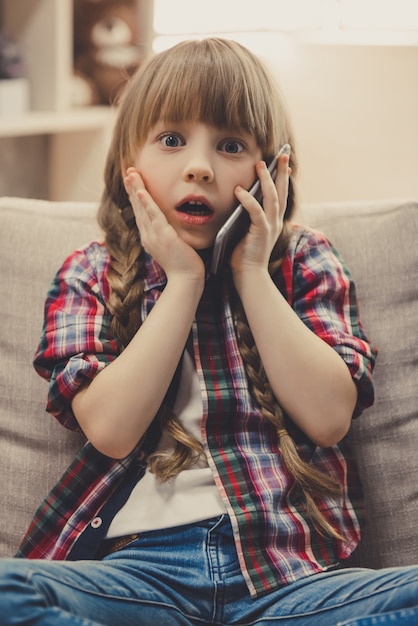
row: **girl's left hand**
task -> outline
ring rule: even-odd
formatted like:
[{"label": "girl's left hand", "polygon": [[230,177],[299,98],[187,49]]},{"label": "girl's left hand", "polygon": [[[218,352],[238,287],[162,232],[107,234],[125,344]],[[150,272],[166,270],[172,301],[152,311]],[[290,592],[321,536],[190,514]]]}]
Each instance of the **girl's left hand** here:
[{"label": "girl's left hand", "polygon": [[244,207],[248,211],[251,221],[248,233],[237,245],[231,256],[231,267],[234,274],[257,268],[267,269],[272,250],[282,230],[288,194],[290,172],[288,155],[284,154],[278,158],[278,169],[276,181],[272,179],[265,162],[261,161],[257,163],[256,170],[260,181],[263,198],[263,208],[248,191],[240,187],[235,188],[235,194],[238,200]]}]

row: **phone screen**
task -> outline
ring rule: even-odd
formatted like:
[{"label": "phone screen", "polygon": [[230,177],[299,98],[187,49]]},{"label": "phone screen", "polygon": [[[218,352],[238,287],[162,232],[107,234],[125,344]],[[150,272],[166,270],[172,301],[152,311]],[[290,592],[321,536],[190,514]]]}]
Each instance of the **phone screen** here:
[{"label": "phone screen", "polygon": [[[240,203],[225,223],[218,232],[215,240],[210,269],[210,274],[217,274],[225,259],[233,250],[242,237],[246,234],[250,225],[250,219],[248,213]],[[283,153],[288,151],[288,146],[286,143],[268,165],[268,169],[273,179],[277,176],[278,158]],[[261,186],[258,178],[249,190],[249,193],[255,197],[258,202],[262,202]]]}]

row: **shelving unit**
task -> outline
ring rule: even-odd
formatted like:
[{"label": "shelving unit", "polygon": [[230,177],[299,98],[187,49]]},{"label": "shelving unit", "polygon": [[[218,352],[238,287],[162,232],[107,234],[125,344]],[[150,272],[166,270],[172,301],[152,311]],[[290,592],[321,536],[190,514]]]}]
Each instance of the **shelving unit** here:
[{"label": "shelving unit", "polygon": [[[107,106],[71,108],[71,90],[73,67],[73,0],[0,0],[2,21],[8,32],[18,40],[22,48],[30,90],[30,112],[20,115],[5,115],[0,117],[0,138],[39,135],[48,135],[48,161],[46,165],[48,182],[48,198],[54,200],[85,200],[96,199],[100,196],[103,166],[116,112]],[[152,22],[152,0],[137,0],[141,42],[146,50],[151,45]]]}]

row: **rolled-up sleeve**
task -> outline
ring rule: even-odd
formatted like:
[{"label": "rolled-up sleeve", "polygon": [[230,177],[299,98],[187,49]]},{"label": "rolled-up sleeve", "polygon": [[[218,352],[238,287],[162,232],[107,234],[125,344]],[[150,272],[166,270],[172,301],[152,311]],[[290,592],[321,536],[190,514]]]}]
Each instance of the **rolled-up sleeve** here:
[{"label": "rolled-up sleeve", "polygon": [[358,389],[358,400],[353,417],[357,416],[374,402],[374,391],[371,377],[378,350],[371,344],[366,335],[359,316],[359,309],[354,282],[345,264],[326,237],[320,233],[306,229],[298,239],[294,249],[292,268],[288,268],[288,279],[291,275],[292,307],[305,324],[319,337],[335,349],[345,362]]},{"label": "rolled-up sleeve", "polygon": [[93,377],[117,357],[119,353],[117,343],[110,333],[111,316],[106,306],[109,287],[106,278],[108,262],[107,252],[101,244],[94,243],[83,249],[78,250],[68,257],[56,275],[52,283],[45,302],[44,321],[40,342],[34,357],[34,366],[38,374],[50,382],[47,404],[47,411],[54,415],[62,425],[73,430],[80,430],[71,408],[71,401],[82,384]]}]

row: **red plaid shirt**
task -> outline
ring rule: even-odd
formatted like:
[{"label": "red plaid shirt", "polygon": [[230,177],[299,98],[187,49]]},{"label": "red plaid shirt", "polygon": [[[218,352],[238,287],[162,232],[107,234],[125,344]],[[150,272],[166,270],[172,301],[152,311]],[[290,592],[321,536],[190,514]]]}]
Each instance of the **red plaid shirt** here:
[{"label": "red plaid shirt", "polygon": [[[239,351],[228,296],[218,279],[209,279],[193,322],[192,335],[196,367],[203,391],[202,434],[210,468],[233,525],[241,568],[251,594],[256,596],[303,577],[335,566],[352,552],[358,543],[364,514],[361,488],[347,438],[331,448],[318,448],[290,423],[290,427],[302,457],[337,479],[343,485],[342,496],[336,499],[325,498],[318,504],[329,521],[344,539],[340,541],[318,533],[298,500],[291,493],[292,480],[283,466],[274,429],[269,421],[264,419],[249,392],[245,370]],[[85,380],[93,377],[118,355],[117,343],[110,333],[111,316],[106,306],[109,294],[107,275],[109,256],[103,244],[95,242],[71,255],[56,275],[47,298],[43,333],[35,358],[38,374],[51,381],[47,408],[66,428],[79,429],[71,408],[71,399]],[[286,256],[275,279],[277,286],[298,315],[310,329],[335,349],[345,361],[358,388],[357,415],[374,401],[371,375],[376,355],[364,334],[359,318],[354,285],[345,266],[324,236],[307,228],[295,226]],[[124,481],[141,454],[141,445],[125,460],[112,460],[100,454],[88,442],[38,510],[18,554],[31,558],[89,558],[85,535],[97,526],[94,521],[115,492],[123,488]],[[142,316],[147,316],[165,286],[166,278],[160,267],[148,257]]]}]

